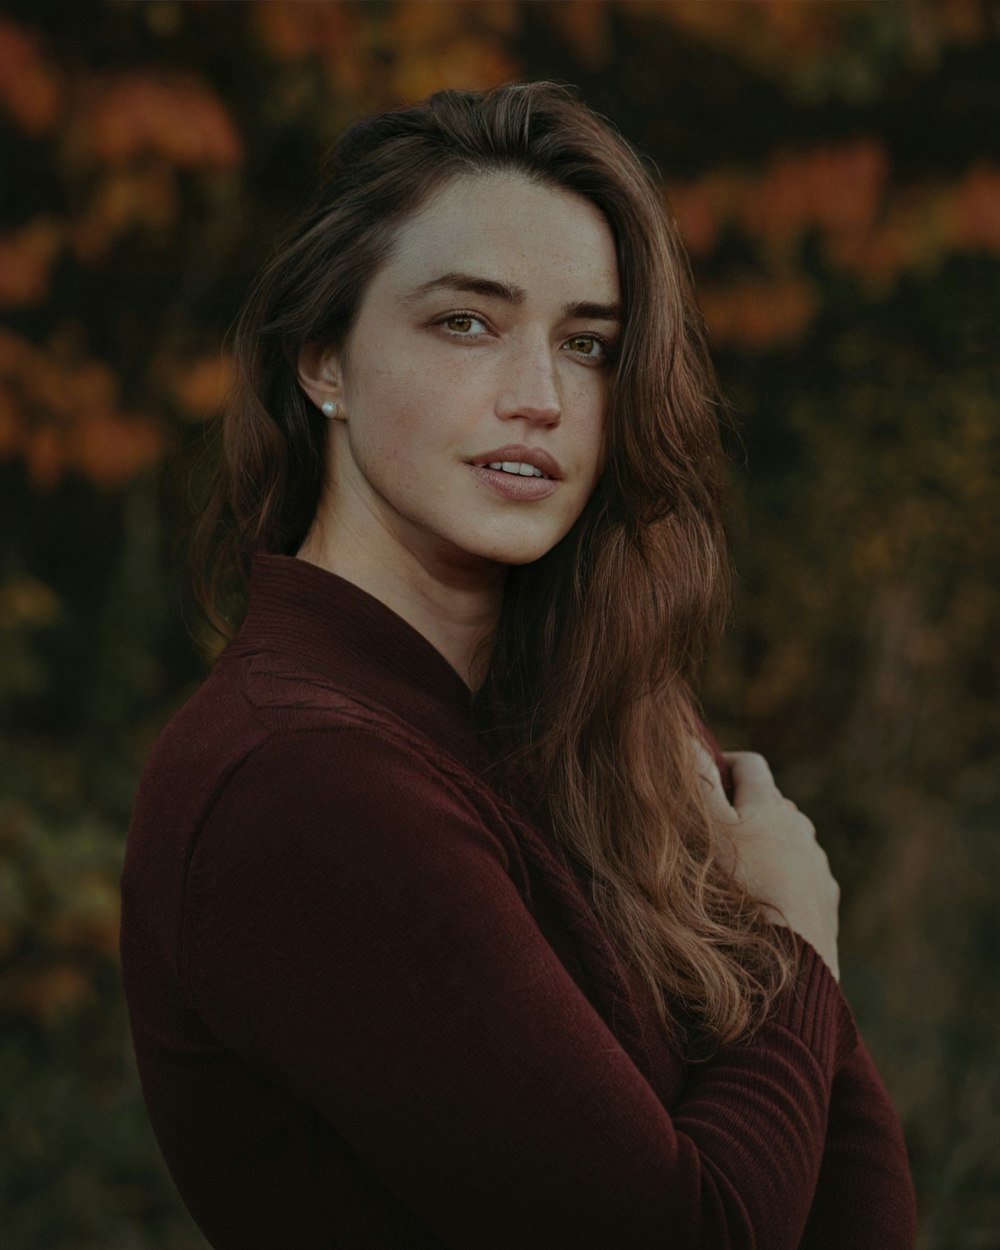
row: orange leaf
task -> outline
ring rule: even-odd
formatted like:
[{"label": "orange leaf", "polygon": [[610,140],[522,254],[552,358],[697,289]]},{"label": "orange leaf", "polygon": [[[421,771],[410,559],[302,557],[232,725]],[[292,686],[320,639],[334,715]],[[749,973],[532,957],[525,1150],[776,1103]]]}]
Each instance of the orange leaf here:
[{"label": "orange leaf", "polygon": [[390,43],[400,54],[391,72],[392,94],[403,100],[419,100],[435,91],[450,87],[482,90],[517,77],[517,68],[497,37],[497,31],[510,21],[510,11],[502,5],[490,19],[492,4],[441,3],[427,4],[420,0],[403,0],[391,8],[386,34]]},{"label": "orange leaf", "polygon": [[170,380],[169,385],[178,403],[189,415],[198,419],[207,419],[216,414],[222,406],[233,379],[233,363],[230,356],[219,353],[214,353],[177,368]]},{"label": "orange leaf", "polygon": [[164,434],[152,421],[139,417],[127,417],[113,412],[96,410],[82,416],[69,433],[68,462],[91,481],[106,488],[120,487],[159,460],[165,448]]},{"label": "orange leaf", "polygon": [[474,38],[464,38],[450,44],[435,55],[426,53],[403,58],[395,68],[394,85],[396,93],[402,100],[416,100],[442,89],[453,87],[476,90],[484,90],[516,77],[516,65],[499,46]]},{"label": "orange leaf", "polygon": [[862,140],[852,145],[820,148],[804,154],[780,153],[773,157],[762,179],[752,180],[735,202],[738,218],[750,234],[776,241],[795,239],[806,229],[816,226],[832,232],[856,232],[870,227],[879,209],[888,167],[887,157],[881,145],[872,140]]},{"label": "orange leaf", "polygon": [[51,625],[58,619],[60,612],[60,602],[57,595],[47,584],[31,576],[21,575],[0,584],[0,628],[38,628]]},{"label": "orange leaf", "polygon": [[144,163],[141,169],[113,169],[106,174],[82,219],[71,226],[72,245],[81,260],[91,264],[101,261],[116,238],[131,228],[139,226],[155,232],[164,230],[176,220],[180,211],[174,168],[163,159]]},{"label": "orange leaf", "polygon": [[64,474],[67,464],[65,441],[60,431],[49,423],[27,433],[25,453],[29,478],[36,488],[46,492],[54,489]]},{"label": "orange leaf", "polygon": [[707,287],[702,292],[700,301],[711,336],[716,343],[733,342],[759,349],[793,341],[802,334],[816,312],[818,301],[816,293],[811,285],[801,279],[789,278],[778,281],[746,281],[727,287]]},{"label": "orange leaf", "polygon": [[18,370],[32,349],[29,343],[21,337],[0,328],[0,375],[13,373]]},{"label": "orange leaf", "polygon": [[48,294],[50,270],[63,242],[64,230],[60,224],[49,218],[38,218],[18,232],[0,240],[0,306],[31,306],[42,302]]},{"label": "orange leaf", "polygon": [[0,383],[0,460],[13,458],[21,453],[24,444],[22,420],[19,405],[11,388],[4,383]]},{"label": "orange leaf", "polygon": [[81,970],[68,964],[61,964],[31,975],[22,980],[14,995],[20,1007],[30,1017],[44,1023],[54,1023],[59,1017],[77,1010],[95,997],[93,988],[89,980]]},{"label": "orange leaf", "polygon": [[56,70],[46,61],[40,49],[40,41],[34,33],[4,18],[0,18],[0,103],[27,134],[38,137],[50,131],[59,120],[62,108],[62,86]]},{"label": "orange leaf", "polygon": [[152,152],[181,167],[231,169],[242,160],[242,142],[224,106],[205,84],[191,75],[126,72],[117,75],[93,79],[86,90],[70,138],[70,150],[80,156],[116,165],[127,164],[142,154]]},{"label": "orange leaf", "polygon": [[993,252],[1000,252],[1000,170],[989,166],[978,166],[969,172],[956,188],[948,206],[954,240],[964,248],[975,249],[979,248]]},{"label": "orange leaf", "polygon": [[548,18],[569,46],[576,59],[591,70],[601,69],[607,64],[611,51],[610,15],[605,0],[590,0],[586,3],[550,5],[547,14]]},{"label": "orange leaf", "polygon": [[718,233],[718,217],[707,179],[686,185],[674,185],[669,188],[668,198],[678,228],[688,251],[694,256],[708,255],[715,245]]},{"label": "orange leaf", "polygon": [[254,24],[261,41],[281,58],[291,60],[317,53],[327,55],[348,51],[357,26],[355,5],[335,2],[320,4],[305,4],[298,0],[272,0],[268,3],[254,5],[252,11]]},{"label": "orange leaf", "polygon": [[81,357],[79,344],[71,331],[43,350],[0,330],[0,448],[24,455],[30,480],[38,490],[50,491],[68,471],[77,471],[106,489],[120,486],[161,459],[165,446],[165,434],[150,417],[119,412],[119,382],[116,374],[102,362]]}]

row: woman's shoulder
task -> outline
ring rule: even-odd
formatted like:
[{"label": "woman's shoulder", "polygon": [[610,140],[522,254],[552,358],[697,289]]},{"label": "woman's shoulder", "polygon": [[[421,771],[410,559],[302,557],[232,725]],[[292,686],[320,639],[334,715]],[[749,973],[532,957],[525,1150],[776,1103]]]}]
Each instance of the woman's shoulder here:
[{"label": "woman's shoulder", "polygon": [[282,655],[261,652],[246,656],[225,656],[166,724],[149,755],[136,795],[130,837],[135,842],[155,829],[157,841],[165,836],[191,849],[215,810],[238,809],[247,823],[256,825],[278,817],[282,826],[311,809],[361,819],[403,822],[404,817],[446,809],[481,824],[483,780],[395,709],[361,697],[324,674],[312,671]]},{"label": "woman's shoulder", "polygon": [[223,655],[203,682],[184,701],[158,734],[147,762],[144,778],[159,771],[210,772],[225,774],[270,741],[313,732],[342,736],[345,731],[357,731],[358,742],[374,744],[388,738],[415,752],[433,747],[411,731],[397,711],[362,697],[321,672],[313,671],[281,653],[256,652],[250,655]]},{"label": "woman's shoulder", "polygon": [[185,807],[169,835],[184,840],[189,886],[202,901],[229,887],[235,875],[259,870],[262,881],[271,865],[292,857],[297,875],[315,873],[327,880],[347,872],[367,872],[382,877],[402,875],[438,857],[448,861],[459,847],[519,880],[524,871],[515,836],[496,805],[484,801],[481,781],[403,720],[342,697],[336,690],[318,706],[294,707],[295,715],[257,717],[230,742],[214,743],[215,766],[195,765],[183,787]]}]

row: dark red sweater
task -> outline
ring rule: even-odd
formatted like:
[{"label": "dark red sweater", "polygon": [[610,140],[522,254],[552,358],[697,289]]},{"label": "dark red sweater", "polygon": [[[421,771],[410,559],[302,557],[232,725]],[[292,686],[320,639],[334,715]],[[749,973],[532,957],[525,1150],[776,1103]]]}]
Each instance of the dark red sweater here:
[{"label": "dark red sweater", "polygon": [[457,1250],[557,1250],[568,1248],[911,1250],[915,1239],[914,1199],[900,1126],[837,984],[816,952],[803,942],[799,981],[751,1043],[726,1048],[704,1068],[686,1069],[667,1045],[650,999],[616,959],[580,886],[528,820],[485,782],[488,759],[473,730],[468,687],[432,645],[386,606],[345,580],[289,556],[255,560],[247,620],[207,681],[170,722],[152,752],[137,797],[123,876],[122,970],[144,1095],[165,1159],[192,1214],[216,1250],[451,1247]]}]

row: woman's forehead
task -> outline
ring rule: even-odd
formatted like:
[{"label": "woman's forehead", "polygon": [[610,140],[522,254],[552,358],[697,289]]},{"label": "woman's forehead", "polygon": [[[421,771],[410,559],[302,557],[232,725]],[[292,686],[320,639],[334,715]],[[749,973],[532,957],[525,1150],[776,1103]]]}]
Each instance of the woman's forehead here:
[{"label": "woman's forehead", "polygon": [[385,283],[399,296],[411,300],[442,286],[449,275],[467,275],[515,293],[530,298],[542,283],[549,291],[555,283],[564,302],[615,306],[620,298],[617,259],[613,235],[600,209],[579,195],[512,171],[459,176],[440,187],[399,229],[384,272]]}]

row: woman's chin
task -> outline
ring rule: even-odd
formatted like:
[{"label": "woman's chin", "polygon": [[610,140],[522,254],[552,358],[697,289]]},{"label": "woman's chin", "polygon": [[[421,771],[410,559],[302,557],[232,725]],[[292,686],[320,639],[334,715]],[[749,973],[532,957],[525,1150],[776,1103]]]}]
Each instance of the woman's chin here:
[{"label": "woman's chin", "polygon": [[568,534],[571,524],[524,524],[525,518],[520,525],[510,524],[504,527],[494,526],[488,532],[478,533],[471,527],[454,535],[454,539],[469,555],[506,565],[525,565],[535,562],[551,551]]},{"label": "woman's chin", "polygon": [[470,556],[476,556],[491,563],[512,566],[531,564],[546,554],[556,545],[558,537],[547,541],[534,540],[496,544],[484,543],[474,549],[466,545],[465,549]]}]

